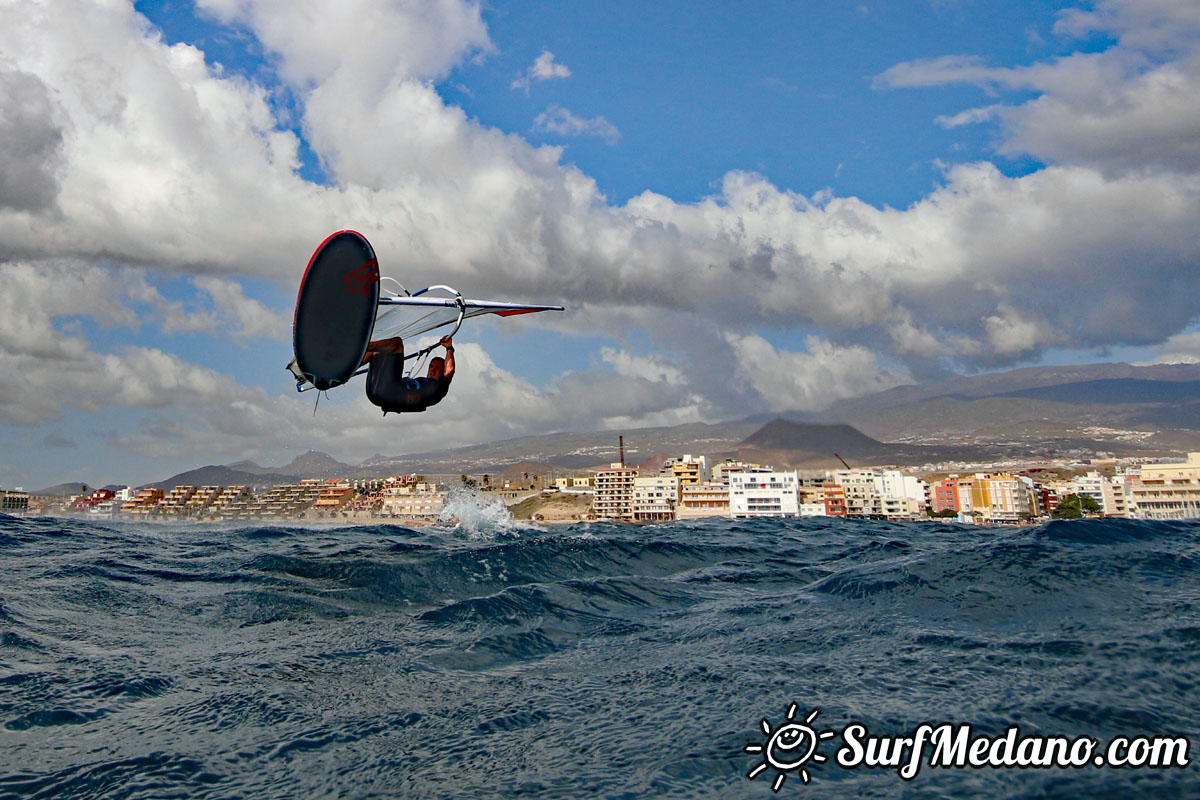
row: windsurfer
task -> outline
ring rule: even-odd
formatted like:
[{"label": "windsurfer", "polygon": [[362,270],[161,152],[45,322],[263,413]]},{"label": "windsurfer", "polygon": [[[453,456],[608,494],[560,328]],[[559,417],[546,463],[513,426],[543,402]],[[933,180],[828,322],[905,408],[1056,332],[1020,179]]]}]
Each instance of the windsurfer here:
[{"label": "windsurfer", "polygon": [[454,348],[451,336],[443,336],[439,343],[446,351],[445,358],[435,357],[430,361],[426,377],[409,378],[404,376],[404,346],[401,337],[370,341],[362,363],[369,365],[366,383],[366,393],[370,402],[382,408],[384,412],[419,412],[441,401],[447,393],[455,371]]}]

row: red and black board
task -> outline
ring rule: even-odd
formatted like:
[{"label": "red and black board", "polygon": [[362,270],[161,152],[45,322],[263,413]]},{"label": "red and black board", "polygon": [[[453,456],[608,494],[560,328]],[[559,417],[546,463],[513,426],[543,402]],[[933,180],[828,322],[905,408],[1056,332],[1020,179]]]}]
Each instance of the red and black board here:
[{"label": "red and black board", "polygon": [[315,251],[309,262],[298,293],[293,326],[293,345],[298,369],[318,390],[326,390],[349,381],[360,365],[373,332],[380,292],[378,263],[371,245],[360,233],[344,229],[329,236]]}]

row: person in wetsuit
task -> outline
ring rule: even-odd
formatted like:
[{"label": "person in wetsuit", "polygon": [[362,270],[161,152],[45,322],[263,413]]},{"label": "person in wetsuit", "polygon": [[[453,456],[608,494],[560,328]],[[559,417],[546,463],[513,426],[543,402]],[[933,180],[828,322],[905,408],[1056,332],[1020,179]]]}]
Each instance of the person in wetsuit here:
[{"label": "person in wetsuit", "polygon": [[443,336],[439,344],[447,349],[445,358],[437,357],[431,359],[426,377],[410,378],[404,376],[404,350],[402,338],[397,337],[369,342],[362,364],[369,364],[366,383],[366,393],[370,402],[382,408],[385,414],[389,412],[420,412],[442,400],[447,393],[455,371],[454,346],[450,336]]}]

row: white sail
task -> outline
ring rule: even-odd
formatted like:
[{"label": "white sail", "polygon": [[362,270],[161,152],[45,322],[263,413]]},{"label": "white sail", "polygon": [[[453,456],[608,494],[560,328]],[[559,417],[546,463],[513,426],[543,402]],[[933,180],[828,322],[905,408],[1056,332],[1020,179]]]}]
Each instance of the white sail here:
[{"label": "white sail", "polygon": [[377,340],[397,336],[407,339],[450,325],[456,325],[462,319],[472,318],[488,314],[504,317],[551,310],[562,311],[562,306],[537,305],[484,300],[462,299],[455,297],[432,297],[421,295],[391,297],[381,296],[372,338]]}]

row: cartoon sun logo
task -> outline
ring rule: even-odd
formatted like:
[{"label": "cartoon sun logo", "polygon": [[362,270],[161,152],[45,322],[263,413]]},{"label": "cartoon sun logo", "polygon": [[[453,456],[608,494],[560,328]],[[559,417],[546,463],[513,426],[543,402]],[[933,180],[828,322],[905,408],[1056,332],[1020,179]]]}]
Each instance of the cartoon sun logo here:
[{"label": "cartoon sun logo", "polygon": [[809,783],[810,775],[804,766],[809,760],[818,763],[828,760],[817,751],[820,741],[836,736],[833,730],[816,731],[811,725],[820,712],[814,708],[802,723],[793,722],[797,709],[797,703],[790,703],[785,717],[788,721],[773,731],[770,723],[765,717],[760,723],[762,730],[769,737],[764,744],[750,743],[744,749],[746,753],[763,754],[764,761],[755,765],[746,776],[752,780],[770,766],[774,767],[778,772],[772,787],[773,792],[778,792],[785,782],[788,771],[796,770],[805,784]]}]

